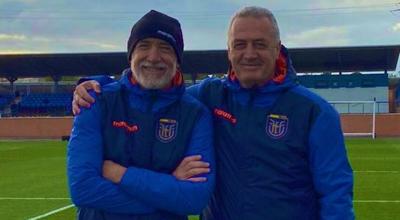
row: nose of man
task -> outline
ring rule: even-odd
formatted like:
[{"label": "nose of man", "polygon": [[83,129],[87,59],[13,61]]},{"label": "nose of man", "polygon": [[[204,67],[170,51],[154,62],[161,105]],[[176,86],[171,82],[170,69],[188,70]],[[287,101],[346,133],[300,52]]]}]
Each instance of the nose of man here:
[{"label": "nose of man", "polygon": [[248,45],[243,52],[243,58],[247,60],[252,60],[257,58],[257,54],[255,49],[252,47],[254,46]]},{"label": "nose of man", "polygon": [[149,51],[148,50],[147,61],[154,63],[158,63],[157,62],[161,61],[161,56],[160,52],[158,48],[153,46],[154,47],[151,47]]}]

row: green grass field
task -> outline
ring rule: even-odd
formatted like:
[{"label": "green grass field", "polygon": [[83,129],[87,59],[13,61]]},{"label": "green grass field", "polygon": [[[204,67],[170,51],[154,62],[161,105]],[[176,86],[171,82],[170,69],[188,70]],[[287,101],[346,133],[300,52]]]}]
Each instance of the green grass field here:
[{"label": "green grass field", "polygon": [[[65,169],[66,142],[56,141],[0,141],[0,219],[10,220],[17,219],[58,219],[75,219],[75,211],[68,197]],[[389,220],[400,219],[400,139],[346,139],[348,152],[355,175],[354,205],[357,219],[362,220]],[[197,219],[197,217],[191,217],[191,220]]]}]

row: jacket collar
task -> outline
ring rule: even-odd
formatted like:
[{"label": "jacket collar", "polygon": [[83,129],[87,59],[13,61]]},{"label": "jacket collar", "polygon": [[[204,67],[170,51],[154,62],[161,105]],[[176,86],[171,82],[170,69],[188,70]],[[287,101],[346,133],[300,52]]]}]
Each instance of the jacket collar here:
[{"label": "jacket collar", "polygon": [[149,111],[153,112],[157,112],[181,99],[181,98],[185,91],[185,88],[183,82],[179,85],[175,84],[167,89],[143,89],[140,85],[136,83],[132,83],[131,77],[132,73],[130,69],[123,70],[122,76],[120,80],[121,85],[125,87],[129,94],[129,99],[131,107],[139,109],[143,112],[147,112]]}]

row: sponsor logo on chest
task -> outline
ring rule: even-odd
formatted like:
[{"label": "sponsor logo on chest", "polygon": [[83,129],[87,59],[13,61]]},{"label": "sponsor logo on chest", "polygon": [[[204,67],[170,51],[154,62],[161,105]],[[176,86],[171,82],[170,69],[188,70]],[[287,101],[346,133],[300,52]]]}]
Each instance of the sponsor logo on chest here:
[{"label": "sponsor logo on chest", "polygon": [[158,140],[164,143],[166,143],[170,142],[175,139],[178,129],[178,123],[176,120],[172,119],[168,119],[162,118],[161,120],[160,118],[156,126],[156,136]]},{"label": "sponsor logo on chest", "polygon": [[232,124],[236,124],[237,123],[237,119],[232,114],[228,112],[218,108],[214,108],[213,112],[215,117],[220,118],[229,122]]},{"label": "sponsor logo on chest", "polygon": [[268,115],[266,123],[266,133],[272,138],[277,139],[281,138],[285,136],[288,130],[289,121],[288,117],[284,115],[283,115],[272,114]]},{"label": "sponsor logo on chest", "polygon": [[123,129],[127,132],[130,133],[134,133],[138,131],[139,129],[139,127],[137,125],[133,124],[128,124],[127,122],[123,121],[113,121],[112,124],[112,126],[116,128]]}]

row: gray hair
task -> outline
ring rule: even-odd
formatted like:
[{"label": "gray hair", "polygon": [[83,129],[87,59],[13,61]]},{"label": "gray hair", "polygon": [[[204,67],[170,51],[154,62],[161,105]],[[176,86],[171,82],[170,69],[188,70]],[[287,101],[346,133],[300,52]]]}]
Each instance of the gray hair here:
[{"label": "gray hair", "polygon": [[265,8],[256,6],[249,6],[241,9],[236,12],[235,13],[231,19],[228,31],[228,33],[230,33],[232,26],[233,23],[236,18],[250,17],[259,18],[265,17],[268,18],[271,23],[272,24],[274,37],[279,41],[280,39],[280,34],[278,24],[272,12],[269,10]]}]

